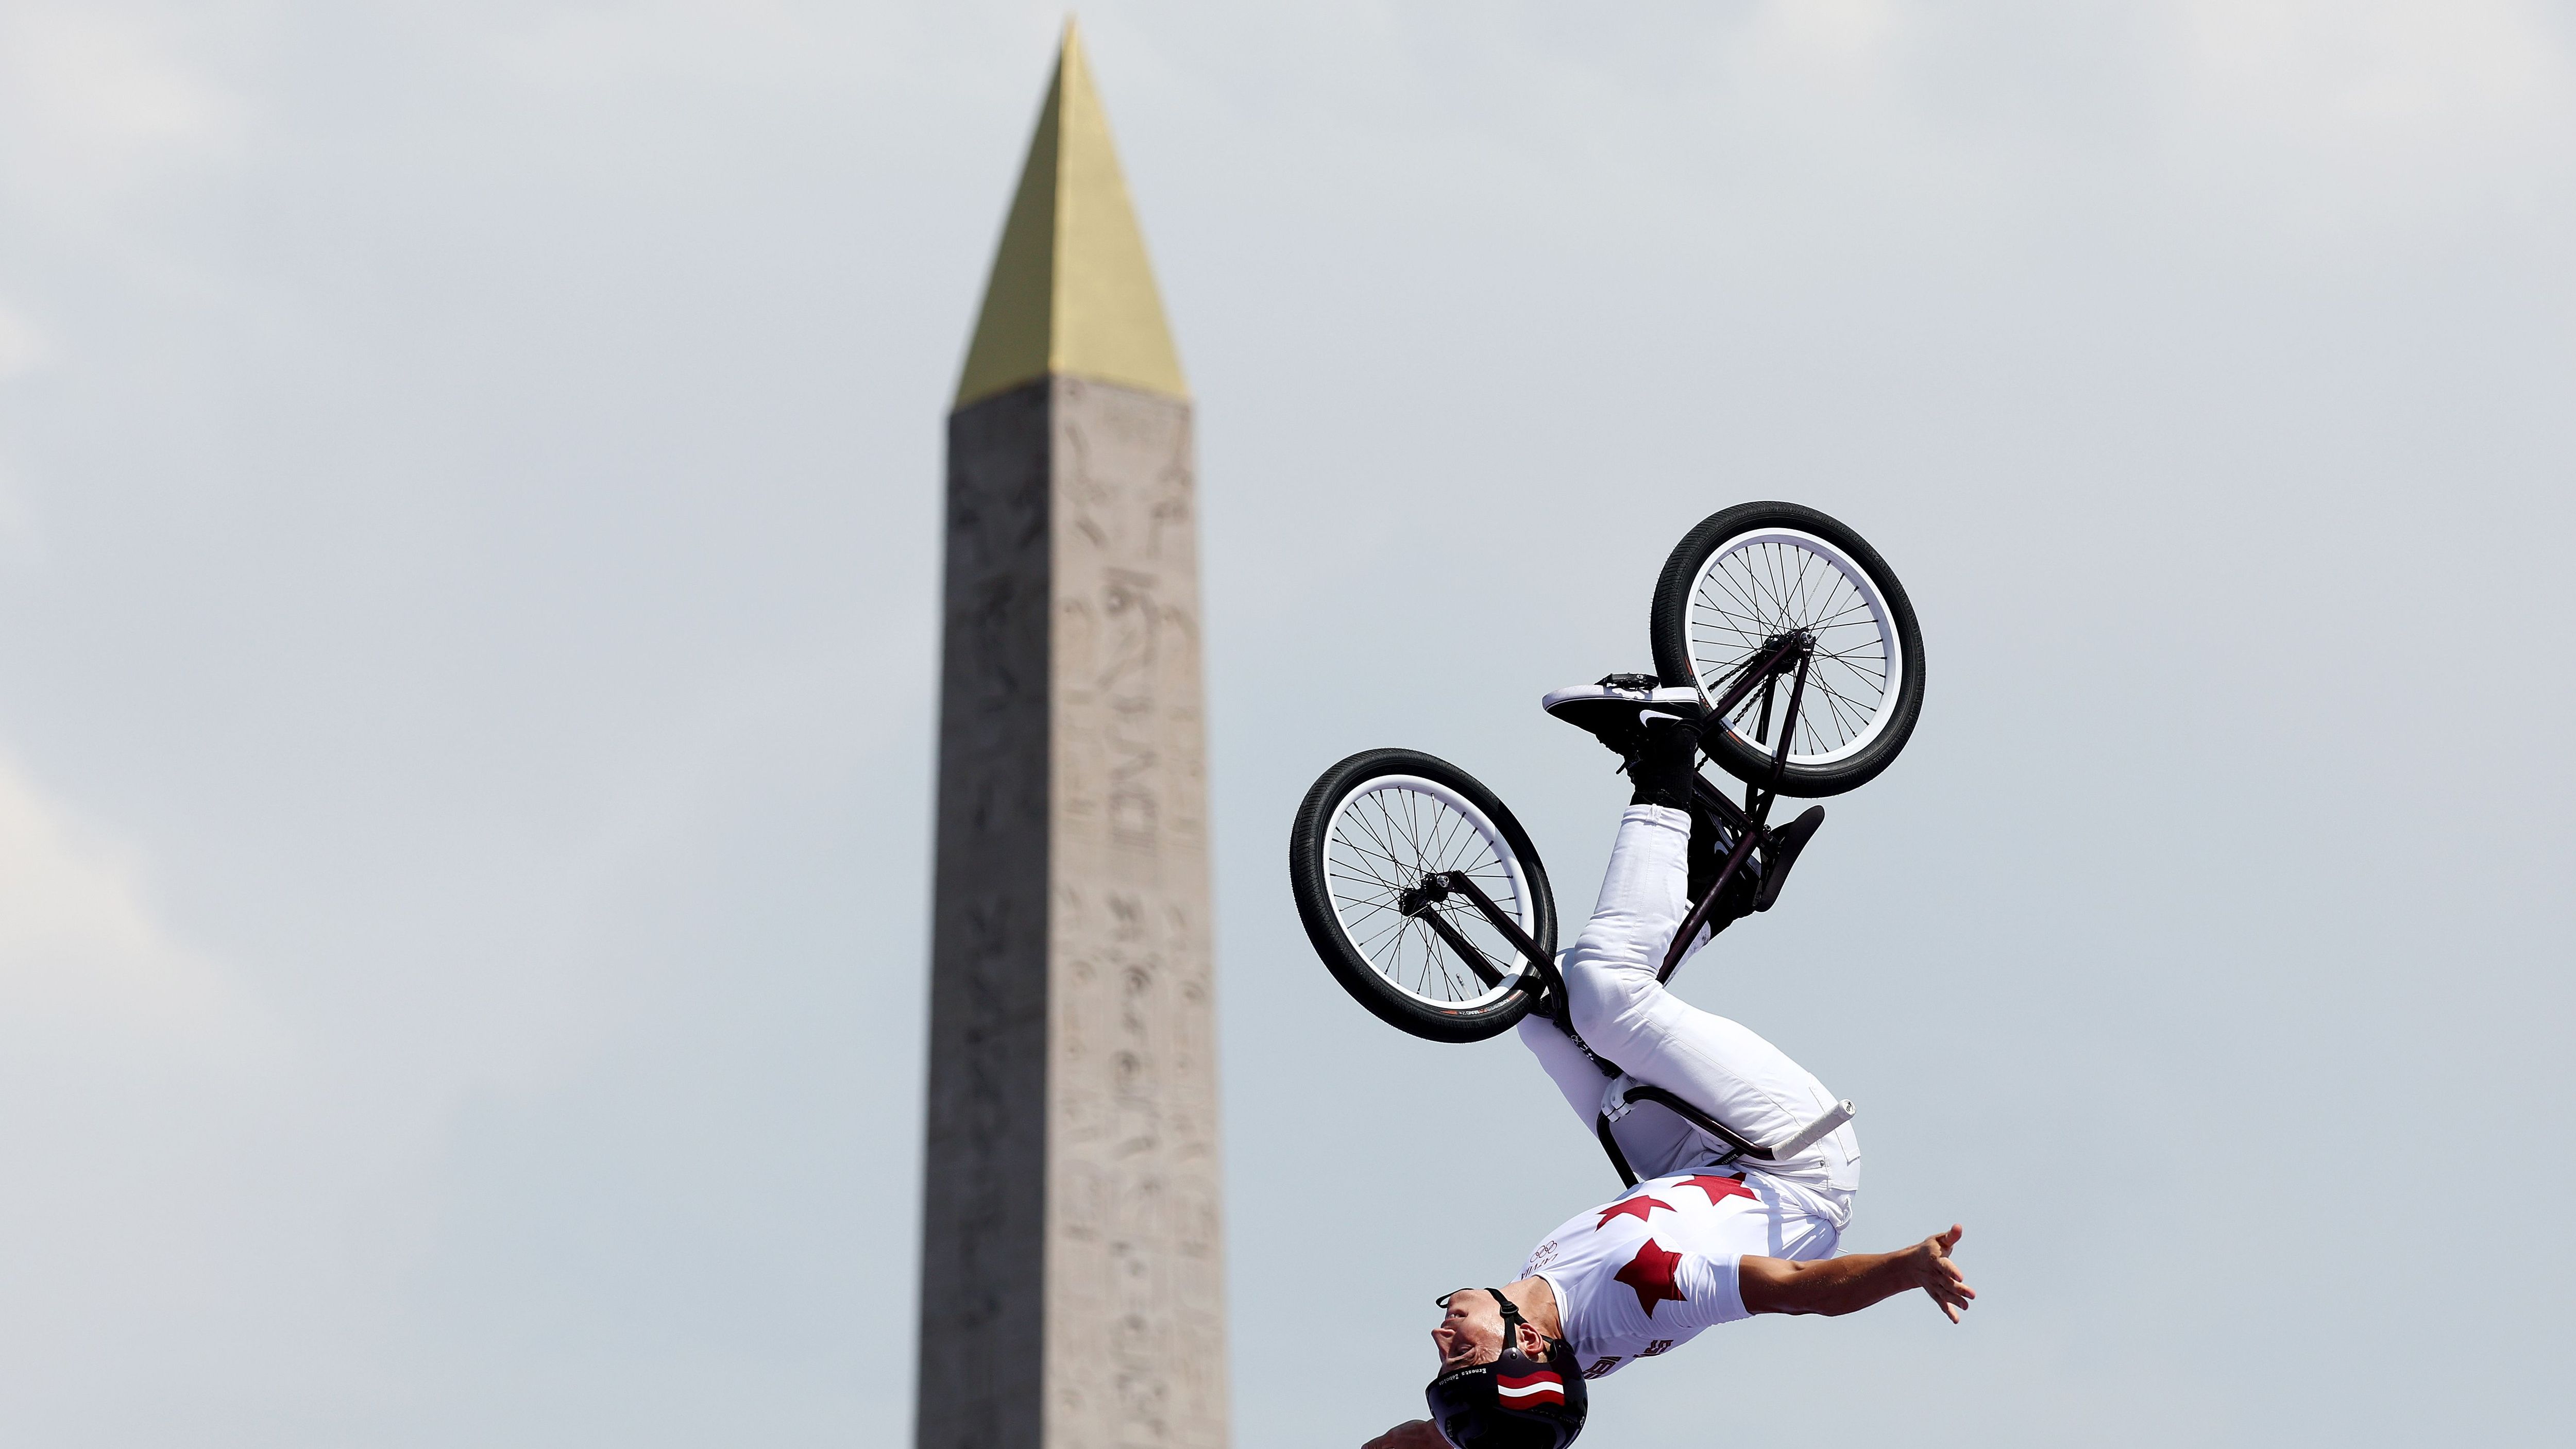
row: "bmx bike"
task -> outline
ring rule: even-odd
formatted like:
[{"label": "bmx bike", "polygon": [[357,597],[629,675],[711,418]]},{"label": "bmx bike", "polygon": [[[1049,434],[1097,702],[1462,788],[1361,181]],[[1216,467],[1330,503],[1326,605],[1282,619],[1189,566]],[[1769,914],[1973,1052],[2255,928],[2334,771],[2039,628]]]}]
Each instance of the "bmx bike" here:
[{"label": "bmx bike", "polygon": [[[1905,746],[1919,715],[1925,679],[1919,627],[1904,589],[1875,549],[1836,518],[1796,504],[1754,501],[1721,510],[1699,523],[1672,550],[1656,584],[1649,629],[1660,684],[1693,689],[1707,710],[1700,755],[1743,786],[1740,805],[1703,773],[1694,777],[1694,813],[1713,830],[1724,864],[1694,899],[1660,966],[1666,980],[1696,940],[1770,905],[1822,807],[1781,828],[1768,823],[1778,799],[1838,796],[1877,777]],[[1494,793],[1456,764],[1410,749],[1368,749],[1331,765],[1307,792],[1292,825],[1289,874],[1301,921],[1322,962],[1359,1003],[1386,1023],[1424,1039],[1462,1044],[1494,1037],[1535,1010],[1575,1039],[1556,962],[1557,914],[1546,871],[1524,828]],[[1638,1084],[1605,1106],[1598,1133],[1624,1181],[1635,1182],[1608,1128],[1633,1103],[1657,1102],[1728,1145],[1724,1159],[1786,1160],[1850,1117],[1847,1102],[1782,1143],[1754,1144],[1662,1089]],[[1607,1078],[1626,1078],[1586,1047]]]}]

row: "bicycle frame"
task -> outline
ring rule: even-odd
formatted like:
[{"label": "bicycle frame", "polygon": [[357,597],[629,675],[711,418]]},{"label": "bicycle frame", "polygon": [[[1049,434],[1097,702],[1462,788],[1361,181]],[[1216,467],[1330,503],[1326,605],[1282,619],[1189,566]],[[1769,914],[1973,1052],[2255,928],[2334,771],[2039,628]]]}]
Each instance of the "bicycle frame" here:
[{"label": "bicycle frame", "polygon": [[1773,690],[1779,674],[1794,658],[1794,675],[1784,725],[1775,748],[1769,790],[1746,784],[1746,804],[1740,812],[1703,776],[1694,779],[1694,797],[1712,805],[1736,832],[1736,842],[1714,883],[1694,905],[1670,944],[1658,971],[1658,981],[1668,980],[1689,945],[1706,923],[1724,889],[1742,867],[1757,840],[1768,842],[1767,818],[1777,797],[1777,783],[1784,776],[1815,644],[1813,634],[1801,631],[1781,636],[1766,655],[1739,668],[1737,678],[1709,712],[1709,728],[1725,728],[1723,721],[1759,680],[1764,691],[1756,738],[1769,733]]},{"label": "bicycle frame", "polygon": [[[1777,679],[1784,673],[1792,675],[1785,717],[1766,786],[1746,785],[1744,806],[1739,807],[1703,775],[1694,774],[1693,800],[1723,821],[1736,840],[1714,881],[1687,912],[1657,971],[1658,982],[1668,980],[1692,941],[1709,922],[1719,900],[1758,847],[1773,839],[1767,822],[1786,768],[1816,641],[1811,633],[1796,631],[1770,639],[1764,652],[1739,667],[1709,710],[1707,728],[1725,728],[1724,720],[1758,685],[1762,692],[1756,739],[1769,736]],[[1609,1079],[1624,1076],[1624,1070],[1591,1050],[1571,1024],[1565,985],[1553,959],[1466,872],[1432,872],[1398,899],[1403,914],[1422,920],[1488,987],[1499,987],[1507,978],[1432,905],[1456,895],[1463,898],[1528,962],[1543,986],[1541,1008]],[[1784,1144],[1755,1144],[1663,1088],[1642,1084],[1628,1089],[1615,1108],[1617,1116],[1646,1101],[1666,1108],[1729,1146],[1714,1165],[1722,1166],[1744,1157],[1773,1162],[1796,1155],[1853,1116],[1848,1100],[1808,1124]],[[1611,1133],[1615,1110],[1606,1105],[1596,1120],[1596,1135],[1624,1184],[1632,1188],[1638,1180]]]}]

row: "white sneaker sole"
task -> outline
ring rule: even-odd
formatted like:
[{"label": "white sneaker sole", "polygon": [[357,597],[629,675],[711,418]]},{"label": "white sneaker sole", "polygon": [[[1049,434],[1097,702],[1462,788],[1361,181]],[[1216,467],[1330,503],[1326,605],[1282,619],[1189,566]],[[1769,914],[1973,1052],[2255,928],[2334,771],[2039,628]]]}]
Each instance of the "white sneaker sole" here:
[{"label": "white sneaker sole", "polygon": [[1562,705],[1595,700],[1631,703],[1638,706],[1641,718],[1654,717],[1672,718],[1687,723],[1696,723],[1703,714],[1699,692],[1693,686],[1659,687],[1650,691],[1617,689],[1596,684],[1565,687],[1550,692],[1542,697],[1542,708],[1552,714]]}]

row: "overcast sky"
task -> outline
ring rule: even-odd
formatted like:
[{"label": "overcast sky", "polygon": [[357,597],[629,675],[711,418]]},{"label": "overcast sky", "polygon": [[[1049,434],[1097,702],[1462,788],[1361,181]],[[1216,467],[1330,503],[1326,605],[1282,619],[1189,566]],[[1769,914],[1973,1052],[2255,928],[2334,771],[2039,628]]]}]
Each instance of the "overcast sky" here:
[{"label": "overcast sky", "polygon": [[[1391,1033],[1339,994],[1296,930],[1281,847],[1304,785],[1344,752],[1405,743],[1457,760],[1519,809],[1579,917],[1624,795],[1595,746],[1536,712],[1543,689],[1649,663],[1644,614],[1660,557],[1699,516],[1747,497],[1809,501],[1872,538],[1913,591],[1930,661],[1923,727],[1888,776],[1838,802],[1785,900],[1681,980],[1858,1100],[1867,1167],[1848,1247],[1889,1247],[1958,1220],[1980,1305],[1960,1329],[1911,1300],[1852,1319],[1739,1324],[1598,1387],[1594,1437],[1608,1446],[1786,1433],[1815,1446],[2536,1442],[2567,1435],[2571,808],[2569,546],[2576,519],[2576,10],[2507,0],[2162,3],[1163,4],[1092,6],[1089,43],[1200,407],[1238,1444],[1346,1446],[1419,1410],[1434,1292],[1507,1276],[1544,1231],[1615,1186],[1595,1148],[1512,1041],[1442,1048]],[[880,1445],[910,1432],[942,418],[1062,15],[1036,4],[0,1],[0,1424],[41,1446]]]}]

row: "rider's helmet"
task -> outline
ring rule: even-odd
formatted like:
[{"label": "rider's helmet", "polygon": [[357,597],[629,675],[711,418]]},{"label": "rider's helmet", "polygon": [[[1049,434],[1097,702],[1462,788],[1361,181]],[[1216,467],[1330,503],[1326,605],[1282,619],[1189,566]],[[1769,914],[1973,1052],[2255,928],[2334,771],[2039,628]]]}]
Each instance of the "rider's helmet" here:
[{"label": "rider's helmet", "polygon": [[1453,1449],[1562,1449],[1580,1434],[1588,1413],[1588,1393],[1570,1344],[1541,1336],[1548,1347],[1544,1360],[1529,1358],[1520,1348],[1521,1315],[1511,1300],[1498,1289],[1487,1289],[1501,1307],[1503,1347],[1497,1360],[1440,1374],[1425,1388],[1430,1420]]}]

